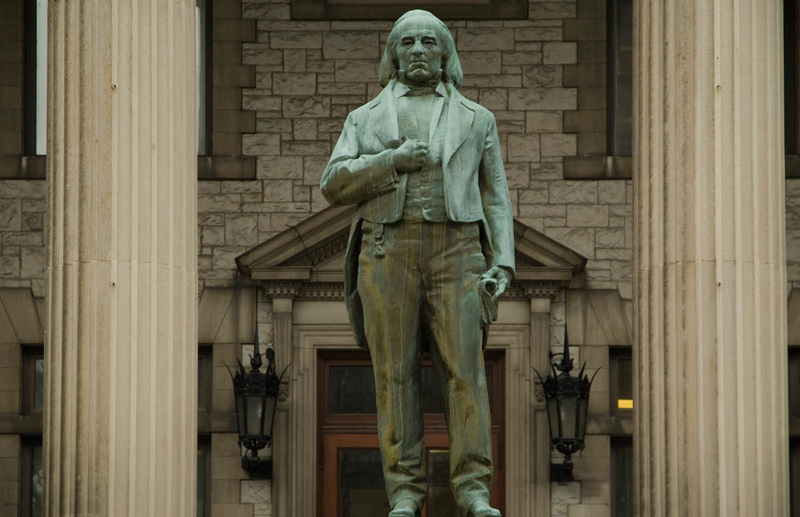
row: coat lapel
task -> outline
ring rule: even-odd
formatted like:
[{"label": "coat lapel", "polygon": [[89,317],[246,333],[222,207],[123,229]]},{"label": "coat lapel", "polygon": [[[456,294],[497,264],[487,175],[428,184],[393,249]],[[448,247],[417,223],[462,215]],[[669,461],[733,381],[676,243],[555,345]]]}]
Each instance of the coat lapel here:
[{"label": "coat lapel", "polygon": [[465,106],[461,101],[461,95],[451,89],[450,99],[447,116],[445,141],[443,161],[443,170],[447,170],[448,165],[451,158],[455,152],[462,144],[470,132],[474,115],[474,111]]},{"label": "coat lapel", "polygon": [[371,128],[381,141],[386,148],[394,149],[400,146],[397,113],[393,93],[394,82],[388,86],[384,88],[380,95],[376,98],[376,103],[370,112],[369,124]]}]

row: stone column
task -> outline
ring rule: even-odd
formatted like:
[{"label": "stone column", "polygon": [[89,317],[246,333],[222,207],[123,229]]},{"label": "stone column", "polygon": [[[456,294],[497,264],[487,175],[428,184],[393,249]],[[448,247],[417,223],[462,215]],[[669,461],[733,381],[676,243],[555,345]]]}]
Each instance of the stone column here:
[{"label": "stone column", "polygon": [[671,516],[788,516],[788,486],[785,274],[782,7],[780,0],[655,0],[637,2],[634,16],[635,64],[635,272],[635,383],[637,387],[635,437],[637,515],[652,517]]},{"label": "stone column", "polygon": [[44,430],[46,515],[195,516],[197,348],[197,288],[195,19],[194,0],[109,1],[50,1],[48,44],[48,213],[46,361],[46,405]]}]

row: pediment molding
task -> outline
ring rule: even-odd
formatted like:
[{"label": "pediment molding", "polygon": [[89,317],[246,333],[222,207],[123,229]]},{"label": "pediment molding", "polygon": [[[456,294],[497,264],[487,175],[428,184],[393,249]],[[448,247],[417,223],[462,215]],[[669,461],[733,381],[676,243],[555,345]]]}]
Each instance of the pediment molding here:
[{"label": "pediment molding", "polygon": [[[342,299],[343,272],[340,265],[346,250],[350,227],[355,211],[355,206],[328,208],[267,240],[236,258],[237,265],[244,275],[263,288],[268,296],[287,297],[303,299]],[[560,289],[566,288],[575,276],[583,272],[587,259],[576,252],[538,231],[516,220],[514,224],[517,276],[506,296],[510,298],[554,297]]]}]

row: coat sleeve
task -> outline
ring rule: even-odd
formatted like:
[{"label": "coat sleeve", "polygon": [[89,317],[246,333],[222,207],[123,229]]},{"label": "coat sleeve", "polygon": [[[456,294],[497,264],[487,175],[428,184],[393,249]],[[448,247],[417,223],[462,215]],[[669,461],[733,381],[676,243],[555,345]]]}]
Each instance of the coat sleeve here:
[{"label": "coat sleeve", "polygon": [[321,179],[321,190],[325,198],[333,205],[347,205],[361,203],[397,188],[399,178],[392,162],[392,149],[387,149],[377,154],[363,155],[358,136],[358,112],[353,112],[348,115],[342,131]]},{"label": "coat sleeve", "polygon": [[502,160],[502,155],[494,116],[489,112],[490,120],[484,143],[483,155],[481,159],[479,176],[481,197],[484,215],[493,250],[492,262],[489,266],[501,266],[509,270],[513,275],[515,271],[514,238],[514,223],[506,176]]}]

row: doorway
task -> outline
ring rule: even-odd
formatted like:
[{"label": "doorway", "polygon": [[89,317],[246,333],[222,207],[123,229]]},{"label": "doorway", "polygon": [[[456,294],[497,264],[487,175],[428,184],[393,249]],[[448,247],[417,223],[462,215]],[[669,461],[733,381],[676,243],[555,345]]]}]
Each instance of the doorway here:
[{"label": "doorway", "polygon": [[[320,351],[318,363],[318,484],[317,515],[321,517],[371,517],[388,514],[390,510],[385,490],[378,442],[374,379],[369,354],[365,351]],[[437,387],[432,360],[427,356],[423,359],[422,386],[426,456],[429,491],[422,517],[458,517],[456,504],[449,486],[449,444],[441,397]],[[485,357],[487,381],[492,415],[492,437],[495,474],[491,490],[491,503],[503,513],[505,504],[504,433],[505,353],[501,350],[489,350]]]}]

